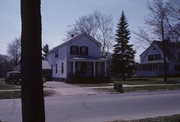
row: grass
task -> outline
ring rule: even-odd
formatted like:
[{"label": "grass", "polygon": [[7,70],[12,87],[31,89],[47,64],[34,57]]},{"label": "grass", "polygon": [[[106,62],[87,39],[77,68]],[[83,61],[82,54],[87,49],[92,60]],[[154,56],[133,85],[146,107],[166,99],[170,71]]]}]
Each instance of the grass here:
[{"label": "grass", "polygon": [[[123,90],[125,93],[128,92],[144,91],[150,91],[148,92],[155,91],[170,90],[180,90],[180,85],[167,85],[163,86],[145,86],[131,87],[124,87]],[[117,92],[113,89],[115,88],[99,88],[95,90],[99,90],[106,91],[111,93],[115,92],[113,93]]]},{"label": "grass", "polygon": [[[123,81],[117,80],[112,82],[116,82],[128,85],[138,85],[153,84],[165,84],[165,81],[164,83],[163,78],[130,78],[125,81]],[[168,78],[168,83],[180,83],[180,78],[178,77],[170,77],[172,78]]]},{"label": "grass", "polygon": [[0,78],[0,83],[5,81],[5,79],[4,78]]},{"label": "grass", "polygon": [[[21,97],[21,92],[19,91],[2,91],[4,92],[0,92],[0,99],[16,99]],[[54,91],[49,91],[51,90],[47,91],[44,91],[44,96],[47,97],[48,96],[52,96],[54,93]]]},{"label": "grass", "polygon": [[19,89],[14,85],[12,85],[0,84],[0,90],[6,90]]},{"label": "grass", "polygon": [[153,91],[168,90],[175,90],[180,89],[180,85],[169,85],[165,86],[148,86],[134,87],[125,87],[124,90],[126,92],[143,91]]},{"label": "grass", "polygon": [[[148,78],[130,78],[125,81],[115,80],[111,82],[113,83],[100,83],[84,84],[73,84],[75,85],[85,87],[95,87],[108,86],[112,86],[114,82],[123,83],[121,84],[130,85],[141,85],[156,84],[166,84],[163,80],[163,78],[152,78],[146,77]],[[172,78],[168,78],[168,83],[171,84],[180,83],[180,78],[178,77],[170,77]]]},{"label": "grass", "polygon": [[18,88],[14,85],[9,85],[5,84],[4,78],[0,78],[0,90],[7,90],[16,89]]},{"label": "grass", "polygon": [[163,116],[151,118],[140,119],[138,120],[120,120],[110,121],[113,122],[180,122],[180,114],[178,114],[176,115]]},{"label": "grass", "polygon": [[101,84],[95,83],[97,84],[72,84],[75,85],[85,87],[94,87],[107,86],[112,86],[112,84],[110,83],[99,83]]},{"label": "grass", "polygon": [[0,92],[0,99],[11,99],[20,98],[20,91],[7,91],[3,92]]},{"label": "grass", "polygon": [[0,78],[0,90],[7,90],[18,89],[17,86],[13,85],[9,85],[5,84],[5,82],[4,78]]}]

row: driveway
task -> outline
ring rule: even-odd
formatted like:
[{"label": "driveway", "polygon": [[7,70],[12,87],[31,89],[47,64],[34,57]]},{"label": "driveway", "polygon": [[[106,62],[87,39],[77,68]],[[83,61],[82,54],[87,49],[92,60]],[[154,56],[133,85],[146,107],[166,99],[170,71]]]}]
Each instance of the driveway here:
[{"label": "driveway", "polygon": [[52,81],[54,82],[46,82],[44,85],[44,89],[46,90],[50,90],[55,92],[55,94],[53,95],[57,96],[61,96],[76,95],[91,95],[102,94],[106,94],[105,92],[101,92],[93,89],[91,88],[85,87],[81,87],[69,84],[62,82]]}]

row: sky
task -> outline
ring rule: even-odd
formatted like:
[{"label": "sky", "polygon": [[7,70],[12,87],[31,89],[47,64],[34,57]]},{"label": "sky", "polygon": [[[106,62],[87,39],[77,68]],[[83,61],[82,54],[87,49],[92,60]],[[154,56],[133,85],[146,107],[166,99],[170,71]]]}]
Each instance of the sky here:
[{"label": "sky", "polygon": [[[139,27],[144,25],[144,20],[146,16],[147,16],[149,12],[147,8],[147,0],[41,0],[41,5],[42,25],[42,44],[49,44],[50,49],[62,43],[66,37],[66,33],[69,29],[69,25],[74,24],[76,20],[80,17],[84,15],[88,15],[94,11],[99,11],[104,14],[113,16],[113,20],[114,30],[116,30],[116,26],[123,10],[128,21],[129,27],[131,31],[131,36],[130,43],[134,43],[136,39],[134,32],[138,31]],[[7,50],[8,44],[10,44],[15,38],[19,38],[21,34],[20,0],[0,0],[0,54],[7,54]],[[139,61],[139,54],[142,53],[143,49],[136,49],[137,53],[135,59]]]}]

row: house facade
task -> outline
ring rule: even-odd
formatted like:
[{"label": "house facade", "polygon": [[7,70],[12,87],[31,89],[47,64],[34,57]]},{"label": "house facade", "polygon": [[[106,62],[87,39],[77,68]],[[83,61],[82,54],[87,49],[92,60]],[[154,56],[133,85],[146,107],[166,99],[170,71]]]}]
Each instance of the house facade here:
[{"label": "house facade", "polygon": [[[137,66],[137,70],[136,75],[139,76],[162,76],[164,72],[163,53],[163,43],[159,41],[153,41],[153,42],[140,56],[140,62]],[[167,72],[169,76],[173,76],[180,75],[180,42],[176,42],[172,43],[169,42],[166,47],[167,55],[166,59],[167,61]]]},{"label": "house facade", "polygon": [[101,45],[99,42],[89,35],[85,33],[82,33],[82,34],[75,36],[71,38],[65,42],[57,46],[51,50],[49,52],[46,57],[52,68],[52,75],[53,79],[64,80],[71,76],[88,77],[106,77],[107,73],[106,64],[106,59],[102,58],[101,57]]}]

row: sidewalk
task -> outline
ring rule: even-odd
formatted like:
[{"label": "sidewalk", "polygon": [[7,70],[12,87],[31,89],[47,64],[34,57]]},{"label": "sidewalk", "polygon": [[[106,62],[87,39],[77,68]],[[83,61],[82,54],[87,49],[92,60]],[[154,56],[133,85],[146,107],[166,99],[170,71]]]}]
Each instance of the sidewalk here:
[{"label": "sidewalk", "polygon": [[[78,95],[92,95],[103,94],[107,94],[107,92],[95,90],[96,89],[110,88],[114,88],[113,83],[112,86],[103,86],[91,87],[87,87],[77,86],[69,84],[62,82],[48,82],[44,84],[44,91],[53,91],[56,93],[52,96],[61,96]],[[123,87],[135,87],[152,86],[166,86],[175,85],[173,84],[147,84],[143,85],[123,85]],[[4,90],[0,90],[0,92],[7,92],[20,91],[20,87],[19,89],[12,89]],[[176,85],[180,85],[180,84],[176,84]]]}]

